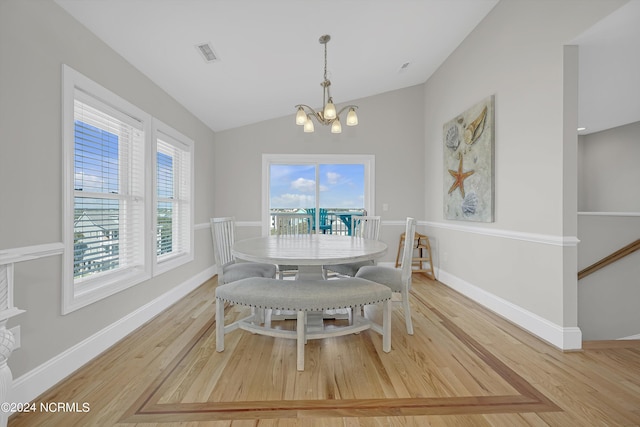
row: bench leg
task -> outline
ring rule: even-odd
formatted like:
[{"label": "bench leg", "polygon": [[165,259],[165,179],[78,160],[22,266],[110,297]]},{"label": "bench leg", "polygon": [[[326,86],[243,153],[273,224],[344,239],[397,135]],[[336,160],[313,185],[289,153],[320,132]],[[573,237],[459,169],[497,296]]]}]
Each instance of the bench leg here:
[{"label": "bench leg", "polygon": [[221,352],[224,350],[224,302],[221,300],[216,298],[216,351]]},{"label": "bench leg", "polygon": [[296,326],[297,336],[297,371],[304,371],[304,354],[306,337],[305,330],[306,327],[305,322],[305,311],[297,311],[297,322]]},{"label": "bench leg", "polygon": [[383,304],[383,351],[387,353],[391,351],[391,312],[392,304],[391,300],[386,300]]}]

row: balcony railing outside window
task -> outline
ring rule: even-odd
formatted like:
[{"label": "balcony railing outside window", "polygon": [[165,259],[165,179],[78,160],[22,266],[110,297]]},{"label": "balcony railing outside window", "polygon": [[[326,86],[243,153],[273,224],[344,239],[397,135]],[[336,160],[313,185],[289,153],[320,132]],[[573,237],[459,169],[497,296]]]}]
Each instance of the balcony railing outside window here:
[{"label": "balcony railing outside window", "polygon": [[[366,215],[366,210],[361,208],[327,208],[327,216],[326,223],[331,226],[327,230],[317,231],[325,234],[344,235],[351,235],[351,217],[355,215]],[[297,214],[304,214],[309,213],[307,208],[298,208],[294,209],[271,209],[270,214],[270,235],[276,234],[276,226],[275,219],[276,215]]]}]

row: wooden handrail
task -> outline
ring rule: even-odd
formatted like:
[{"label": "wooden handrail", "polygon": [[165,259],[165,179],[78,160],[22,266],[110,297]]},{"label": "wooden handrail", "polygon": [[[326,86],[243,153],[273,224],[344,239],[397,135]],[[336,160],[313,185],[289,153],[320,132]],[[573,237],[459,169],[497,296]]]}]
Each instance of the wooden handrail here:
[{"label": "wooden handrail", "polygon": [[578,280],[579,280],[612,263],[636,251],[640,250],[640,238],[606,257],[586,268],[578,272]]}]

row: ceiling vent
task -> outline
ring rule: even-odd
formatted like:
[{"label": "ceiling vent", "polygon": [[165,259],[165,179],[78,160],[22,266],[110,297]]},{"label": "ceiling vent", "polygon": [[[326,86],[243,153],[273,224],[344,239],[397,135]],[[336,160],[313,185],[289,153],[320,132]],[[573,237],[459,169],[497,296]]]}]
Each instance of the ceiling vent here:
[{"label": "ceiling vent", "polygon": [[215,53],[210,43],[201,43],[196,45],[197,50],[198,50],[204,59],[207,63],[213,62],[218,60],[218,56]]}]

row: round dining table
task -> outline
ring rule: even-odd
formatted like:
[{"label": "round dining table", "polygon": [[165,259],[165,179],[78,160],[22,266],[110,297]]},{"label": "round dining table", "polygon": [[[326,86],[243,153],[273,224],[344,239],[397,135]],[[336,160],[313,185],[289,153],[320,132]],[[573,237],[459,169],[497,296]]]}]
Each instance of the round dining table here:
[{"label": "round dining table", "polygon": [[322,266],[376,259],[384,255],[387,251],[387,245],[382,241],[349,236],[325,234],[305,234],[301,235],[273,235],[236,241],[232,247],[232,254],[237,258],[248,261],[277,264],[278,265],[298,265],[298,278],[310,278],[314,279],[323,278]]}]

